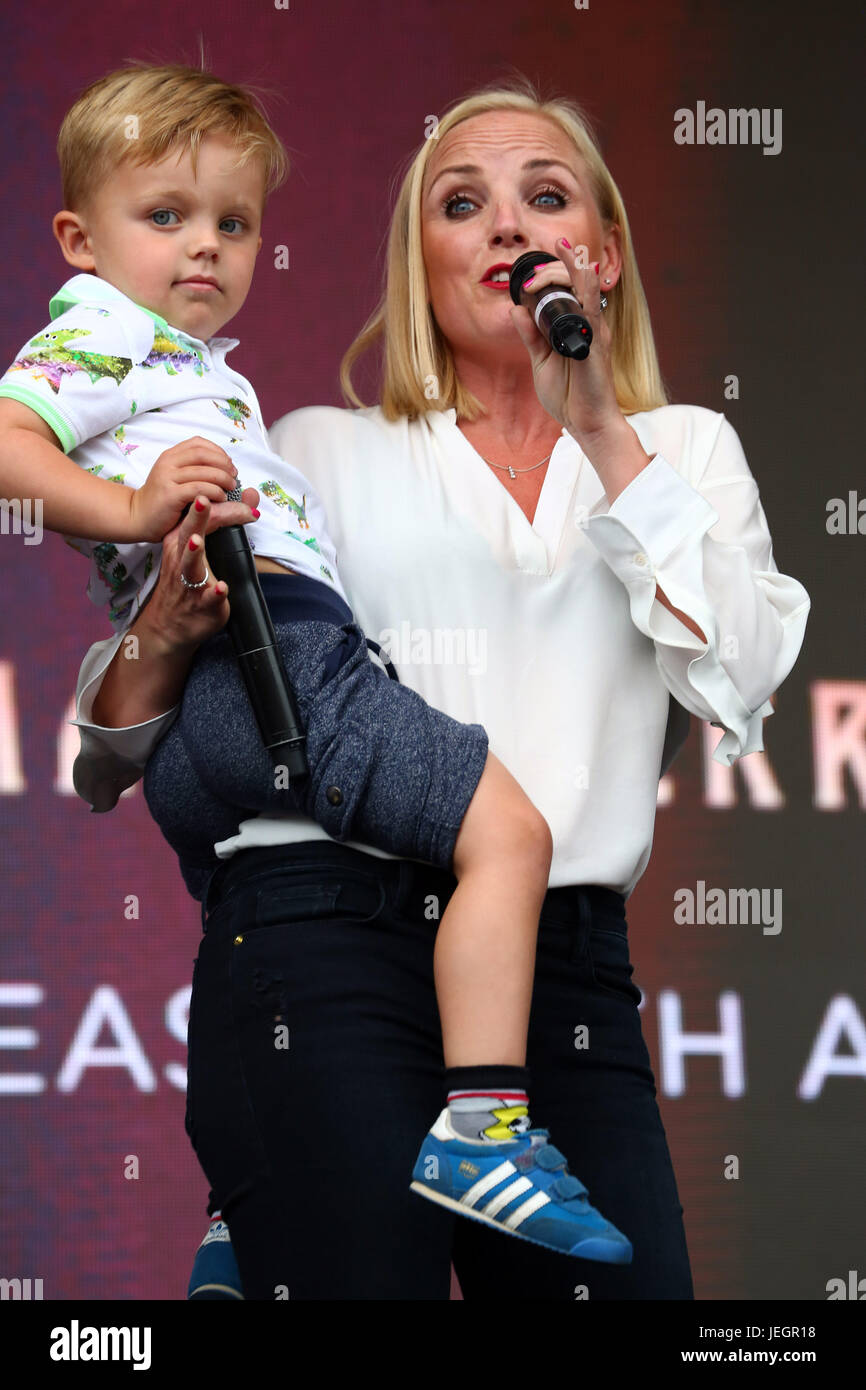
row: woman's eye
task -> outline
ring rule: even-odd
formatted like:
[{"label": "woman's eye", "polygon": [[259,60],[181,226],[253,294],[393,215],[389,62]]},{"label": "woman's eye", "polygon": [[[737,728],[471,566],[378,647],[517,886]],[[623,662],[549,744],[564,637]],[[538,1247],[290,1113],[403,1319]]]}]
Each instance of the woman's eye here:
[{"label": "woman's eye", "polygon": [[[558,209],[564,207],[568,201],[568,195],[562,190],[553,186],[549,186],[538,190],[531,200],[534,204]],[[476,206],[475,202],[470,196],[458,193],[450,196],[443,204],[445,215],[452,218],[461,216]]]},{"label": "woman's eye", "polygon": [[447,199],[443,205],[443,209],[447,217],[460,216],[466,208],[475,206],[473,200],[466,195],[456,194]]},{"label": "woman's eye", "polygon": [[[561,207],[565,205],[567,201],[566,195],[559,189],[552,187],[547,187],[538,191],[533,201],[537,201],[542,198],[554,200],[552,206],[557,207]],[[547,203],[546,206],[551,206],[551,203]]]},{"label": "woman's eye", "polygon": [[167,209],[157,209],[149,216],[156,221],[156,225],[161,226],[172,225],[165,220],[156,220],[171,217],[175,217],[178,215]]}]

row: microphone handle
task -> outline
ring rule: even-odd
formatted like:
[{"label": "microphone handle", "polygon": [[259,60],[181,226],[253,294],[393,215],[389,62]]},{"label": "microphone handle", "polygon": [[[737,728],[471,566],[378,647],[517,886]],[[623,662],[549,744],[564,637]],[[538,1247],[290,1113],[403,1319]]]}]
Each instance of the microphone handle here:
[{"label": "microphone handle", "polygon": [[[227,628],[262,738],[275,766],[286,766],[292,779],[310,774],[305,749],[306,735],[302,728],[292,687],[279,650],[272,621],[262,592],[245,527],[237,525],[220,528],[206,537],[206,551],[217,573],[228,585],[231,610]],[[238,500],[230,492],[228,500]]]}]

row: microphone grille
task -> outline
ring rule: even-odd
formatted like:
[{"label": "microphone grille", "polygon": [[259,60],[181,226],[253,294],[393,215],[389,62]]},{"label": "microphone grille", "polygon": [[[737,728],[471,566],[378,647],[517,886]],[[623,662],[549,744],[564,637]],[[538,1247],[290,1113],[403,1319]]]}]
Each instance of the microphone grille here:
[{"label": "microphone grille", "polygon": [[509,286],[511,298],[516,305],[520,305],[520,292],[524,280],[528,277],[528,273],[535,264],[550,262],[558,259],[551,254],[539,251],[529,251],[524,253],[513,263],[509,277]]}]

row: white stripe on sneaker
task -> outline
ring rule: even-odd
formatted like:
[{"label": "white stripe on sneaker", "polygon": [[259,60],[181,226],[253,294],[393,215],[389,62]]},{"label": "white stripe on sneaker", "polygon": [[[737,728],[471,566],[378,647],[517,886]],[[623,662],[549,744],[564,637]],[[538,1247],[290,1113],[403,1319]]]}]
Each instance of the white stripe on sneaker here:
[{"label": "white stripe on sneaker", "polygon": [[509,1185],[494,1197],[483,1208],[484,1213],[489,1216],[495,1216],[500,1210],[532,1187],[532,1182],[526,1176],[522,1176]]},{"label": "white stripe on sneaker", "polygon": [[461,1204],[472,1207],[489,1191],[517,1171],[512,1163],[506,1160],[467,1190],[460,1199]]},{"label": "white stripe on sneaker", "polygon": [[538,1192],[530,1198],[506,1218],[504,1222],[510,1229],[514,1230],[525,1220],[544,1205],[550,1202],[550,1198],[543,1192]]}]

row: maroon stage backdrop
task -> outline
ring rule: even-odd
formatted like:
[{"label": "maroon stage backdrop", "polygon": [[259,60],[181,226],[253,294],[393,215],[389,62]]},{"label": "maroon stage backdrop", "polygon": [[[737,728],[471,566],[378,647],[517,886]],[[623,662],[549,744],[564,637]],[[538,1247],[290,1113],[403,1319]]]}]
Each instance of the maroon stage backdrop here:
[{"label": "maroon stage backdrop", "polygon": [[[4,31],[5,213],[9,232],[0,350],[3,366],[46,318],[49,296],[70,275],[49,229],[61,201],[54,146],[62,115],[86,83],[130,58],[196,62],[201,33],[208,67],[225,77],[280,89],[267,110],[294,157],[291,178],[270,202],[253,293],[228,331],[242,340],[231,361],[255,383],[267,422],[308,403],[338,403],[337,362],[377,298],[394,176],[434,115],[467,90],[518,69],[550,91],[577,97],[594,119],[609,164],[626,200],[664,372],[674,399],[724,411],[739,433],[762,494],[780,569],[802,580],[814,601],[805,647],[765,729],[767,749],[727,771],[709,760],[716,731],[699,725],[661,789],[653,861],[629,904],[630,932],[647,1038],[683,1202],[698,1299],[827,1299],[836,1280],[862,1267],[863,1080],[866,1070],[862,949],[862,814],[866,800],[866,687],[863,660],[862,444],[854,407],[862,342],[854,307],[862,254],[847,207],[859,184],[852,145],[860,125],[855,6],[840,7],[829,24],[810,7],[625,0],[440,0],[439,4],[219,3],[201,15],[165,1],[93,0],[84,17],[72,7],[18,9]],[[207,1186],[183,1132],[186,1015],[199,916],[137,787],[107,816],[92,816],[71,789],[77,731],[67,724],[81,656],[108,628],[84,597],[85,564],[55,536],[34,547],[6,527],[0,547],[0,790],[3,938],[0,966],[0,1132],[2,1144],[0,1278],[41,1280],[45,1299],[183,1298],[193,1250],[204,1230]],[[783,892],[783,928],[677,925],[673,894],[697,883]],[[760,143],[678,144],[676,111],[754,107],[776,121],[778,149]],[[289,268],[276,269],[269,248],[288,247]],[[832,528],[833,498],[845,499],[845,523]]]}]

